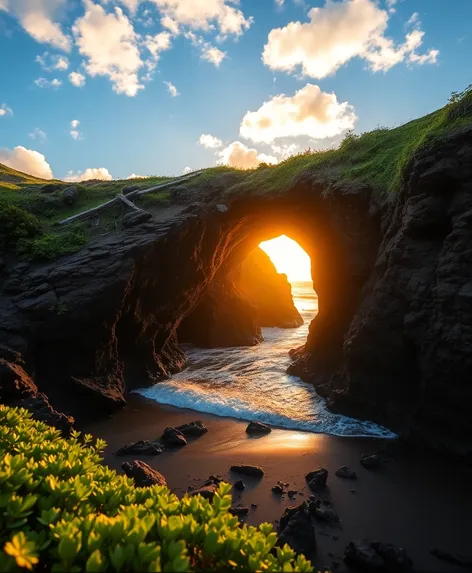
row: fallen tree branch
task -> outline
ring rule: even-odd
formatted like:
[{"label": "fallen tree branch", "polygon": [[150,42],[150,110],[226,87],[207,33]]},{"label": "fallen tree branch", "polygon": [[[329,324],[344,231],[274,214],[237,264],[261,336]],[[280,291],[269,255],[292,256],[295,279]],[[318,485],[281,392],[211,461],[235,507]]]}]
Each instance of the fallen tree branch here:
[{"label": "fallen tree branch", "polygon": [[138,196],[168,187],[190,180],[200,174],[202,170],[199,170],[185,176],[177,178],[149,188],[136,190],[129,193],[125,196],[121,194],[102,204],[59,221],[57,224],[61,226],[78,220],[82,220],[90,217],[112,206],[118,201],[122,201],[128,206],[136,210],[142,210],[129,200],[131,197]]}]

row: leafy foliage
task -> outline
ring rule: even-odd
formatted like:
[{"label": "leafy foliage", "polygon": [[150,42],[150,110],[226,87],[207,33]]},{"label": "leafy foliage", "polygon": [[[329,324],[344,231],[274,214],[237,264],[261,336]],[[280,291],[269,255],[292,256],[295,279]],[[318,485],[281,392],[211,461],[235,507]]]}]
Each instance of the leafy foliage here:
[{"label": "leafy foliage", "polygon": [[236,518],[228,512],[231,504],[230,485],[222,484],[211,503],[200,496],[178,498],[163,486],[136,489],[131,480],[102,465],[99,451],[106,445],[101,439],[92,444],[92,437],[75,432],[67,439],[61,437],[59,431],[33,419],[24,409],[0,407],[0,571],[14,571],[28,569],[75,573],[109,571],[126,573],[136,571],[311,571],[313,566],[302,556],[296,557],[291,547],[275,548],[276,536],[269,523],[256,527],[241,526]]},{"label": "leafy foliage", "polygon": [[73,230],[64,232],[60,234],[45,234],[38,238],[30,239],[23,239],[18,242],[17,249],[18,254],[29,260],[52,260],[66,254],[72,253],[78,250],[87,243],[87,236],[82,230]]},{"label": "leafy foliage", "polygon": [[37,236],[42,232],[41,223],[38,218],[17,206],[0,202],[0,251],[8,249],[15,248],[19,241],[28,239]]}]

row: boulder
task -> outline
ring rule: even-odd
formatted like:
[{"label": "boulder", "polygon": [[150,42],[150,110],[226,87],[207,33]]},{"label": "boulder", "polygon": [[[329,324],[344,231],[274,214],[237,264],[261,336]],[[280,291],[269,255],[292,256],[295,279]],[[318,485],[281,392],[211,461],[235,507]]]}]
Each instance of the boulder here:
[{"label": "boulder", "polygon": [[214,483],[210,483],[212,484],[205,485],[197,489],[193,490],[190,494],[192,496],[196,495],[200,495],[204,498],[209,500],[213,500],[214,495],[218,488],[218,485]]},{"label": "boulder", "polygon": [[172,202],[179,203],[184,203],[188,202],[192,200],[193,192],[189,191],[187,187],[183,185],[179,185],[171,188],[170,194]]},{"label": "boulder", "polygon": [[236,473],[240,473],[246,475],[258,478],[262,478],[264,474],[263,469],[259,466],[247,465],[241,464],[231,465],[230,470]]},{"label": "boulder", "polygon": [[273,493],[277,495],[281,495],[285,493],[283,487],[279,484],[277,484],[271,488]]},{"label": "boulder", "polygon": [[286,509],[280,521],[278,532],[278,545],[282,546],[287,542],[297,554],[302,554],[311,560],[316,556],[316,547],[315,520],[310,510],[307,501],[298,506]]},{"label": "boulder", "polygon": [[357,477],[355,471],[350,468],[347,466],[343,465],[337,470],[336,470],[335,474],[337,477],[349,479],[356,479]]},{"label": "boulder", "polygon": [[189,423],[181,425],[175,428],[180,432],[186,437],[198,437],[208,432],[208,429],[203,422],[198,420],[199,421],[193,421]]},{"label": "boulder", "polygon": [[47,194],[62,190],[64,188],[64,184],[62,183],[49,183],[42,185],[40,188],[40,193]]},{"label": "boulder", "polygon": [[234,486],[234,489],[241,491],[245,489],[246,486],[242,480],[239,480],[235,482],[233,488]]},{"label": "boulder", "polygon": [[122,193],[125,195],[134,191],[137,190],[141,189],[141,185],[137,184],[129,184],[131,185],[127,185],[122,188]]},{"label": "boulder", "polygon": [[72,206],[76,204],[78,197],[78,191],[76,187],[74,186],[70,186],[63,191],[62,196],[62,201],[64,205],[68,206]]},{"label": "boulder", "polygon": [[310,509],[317,520],[330,523],[335,522],[340,520],[330,501],[328,500],[310,500],[309,505]]},{"label": "boulder", "polygon": [[125,214],[122,220],[123,228],[130,228],[139,225],[152,219],[152,214],[144,210],[137,211],[133,210],[133,211]]},{"label": "boulder", "polygon": [[164,431],[161,438],[165,445],[173,447],[179,447],[187,445],[187,441],[183,433],[177,429],[172,427],[167,427]]},{"label": "boulder", "polygon": [[246,433],[251,434],[267,434],[271,432],[271,428],[267,425],[261,422],[255,421],[251,421],[248,425],[246,429]]},{"label": "boulder", "polygon": [[357,567],[363,571],[377,573],[407,573],[412,570],[413,562],[408,556],[405,550],[388,543],[383,543],[366,539],[351,541],[345,549],[344,560],[350,565]]},{"label": "boulder", "polygon": [[166,486],[167,484],[164,476],[145,463],[139,460],[135,460],[132,462],[122,462],[121,467],[126,475],[134,480],[136,487],[146,487],[154,485]]},{"label": "boulder", "polygon": [[119,456],[132,455],[140,455],[151,456],[160,454],[163,450],[161,445],[157,442],[152,442],[148,440],[139,440],[139,441],[122,446],[119,450],[116,451],[115,455]]},{"label": "boulder", "polygon": [[381,457],[377,454],[373,454],[369,455],[362,455],[360,461],[361,465],[367,469],[375,469],[381,467],[382,463]]},{"label": "boulder", "polygon": [[319,468],[319,469],[308,473],[304,476],[307,481],[309,486],[312,490],[317,491],[325,487],[327,481],[328,475],[328,471],[324,468]]},{"label": "boulder", "polygon": [[246,516],[249,512],[249,508],[244,506],[240,506],[232,507],[228,511],[234,516],[241,517]]}]

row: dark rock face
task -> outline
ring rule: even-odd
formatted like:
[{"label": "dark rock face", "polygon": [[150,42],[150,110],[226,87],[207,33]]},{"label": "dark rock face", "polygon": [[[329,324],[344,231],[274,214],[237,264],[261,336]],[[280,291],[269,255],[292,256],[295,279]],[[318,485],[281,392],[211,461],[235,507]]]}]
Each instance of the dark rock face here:
[{"label": "dark rock face", "polygon": [[306,501],[304,503],[296,507],[286,509],[280,521],[278,533],[278,545],[282,546],[287,542],[296,553],[305,555],[309,559],[313,559],[316,555],[316,546],[315,521]]},{"label": "dark rock face", "polygon": [[245,489],[245,485],[243,481],[241,480],[239,480],[235,482],[233,488],[234,486],[234,489],[241,491]]},{"label": "dark rock face", "polygon": [[62,194],[62,201],[65,205],[69,206],[73,206],[77,202],[78,196],[78,192],[76,187],[72,186],[65,189]]},{"label": "dark rock face", "polygon": [[294,305],[291,292],[291,287],[286,275],[277,273],[276,269],[269,257],[262,249],[257,248],[250,252],[239,268],[236,281],[237,286],[242,294],[256,307],[260,326],[288,328],[297,327],[303,324],[303,319]]},{"label": "dark rock face", "polygon": [[381,457],[377,454],[373,454],[369,455],[364,455],[362,456],[360,461],[361,465],[367,469],[374,469],[378,468],[382,466],[382,461]]},{"label": "dark rock face", "polygon": [[361,568],[362,571],[384,573],[407,573],[412,570],[413,562],[408,556],[405,550],[397,547],[391,544],[368,540],[354,540],[346,547],[344,557],[345,561],[351,565]]},{"label": "dark rock face", "polygon": [[198,437],[203,435],[208,432],[208,429],[202,421],[192,421],[192,422],[178,426],[175,429],[181,433],[186,437]]},{"label": "dark rock face", "polygon": [[134,480],[136,487],[148,487],[154,485],[166,486],[167,484],[164,476],[157,471],[151,468],[150,466],[143,462],[135,459],[133,462],[124,462],[120,465],[126,475]]},{"label": "dark rock face", "polygon": [[236,473],[240,473],[246,475],[254,477],[259,478],[263,477],[264,473],[263,469],[259,466],[247,465],[241,464],[237,464],[231,466],[230,470]]},{"label": "dark rock face", "polygon": [[229,514],[230,512],[233,516],[242,517],[246,516],[249,512],[249,508],[245,506],[239,506],[234,506],[229,509]]},{"label": "dark rock face", "polygon": [[165,429],[161,439],[166,446],[171,446],[179,447],[187,445],[187,442],[185,438],[184,434],[175,428],[169,427]]},{"label": "dark rock face", "polygon": [[267,425],[261,422],[257,422],[252,421],[248,425],[246,429],[246,433],[251,434],[267,434],[271,432],[271,428]]},{"label": "dark rock face", "polygon": [[317,470],[313,471],[306,474],[305,478],[307,481],[309,486],[313,491],[317,491],[324,488],[326,484],[328,476],[328,471],[324,468],[320,468]]},{"label": "dark rock face", "polygon": [[44,393],[39,392],[35,384],[29,375],[25,371],[22,366],[21,356],[8,348],[2,347],[0,350],[0,354],[13,360],[16,362],[9,362],[3,358],[0,358],[0,403],[10,406],[26,408],[32,414],[34,419],[41,421],[60,430],[65,434],[68,435],[75,422],[73,418],[57,411],[51,405],[47,397]]},{"label": "dark rock face", "polygon": [[337,477],[349,479],[356,479],[357,477],[356,472],[347,466],[343,465],[345,466],[341,466],[338,470],[336,470],[335,474]]},{"label": "dark rock face", "polygon": [[126,214],[123,219],[122,223],[125,228],[130,228],[139,225],[148,221],[152,218],[152,214],[146,211],[143,210],[139,211],[133,211]]}]

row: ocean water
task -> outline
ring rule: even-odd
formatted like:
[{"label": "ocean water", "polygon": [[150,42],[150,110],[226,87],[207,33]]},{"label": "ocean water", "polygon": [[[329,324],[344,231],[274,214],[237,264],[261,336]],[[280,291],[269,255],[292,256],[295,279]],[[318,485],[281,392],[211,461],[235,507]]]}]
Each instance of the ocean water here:
[{"label": "ocean water", "polygon": [[285,372],[291,361],[288,351],[303,344],[306,340],[309,324],[318,309],[317,299],[310,283],[295,283],[292,287],[293,300],[304,320],[304,324],[296,329],[263,328],[264,341],[259,346],[209,349],[204,349],[189,345],[183,345],[188,357],[188,367],[168,380],[135,392],[160,403],[228,417],[265,422],[274,426],[340,436],[393,438],[396,434],[372,422],[362,421],[329,412],[324,401],[311,386]]}]

